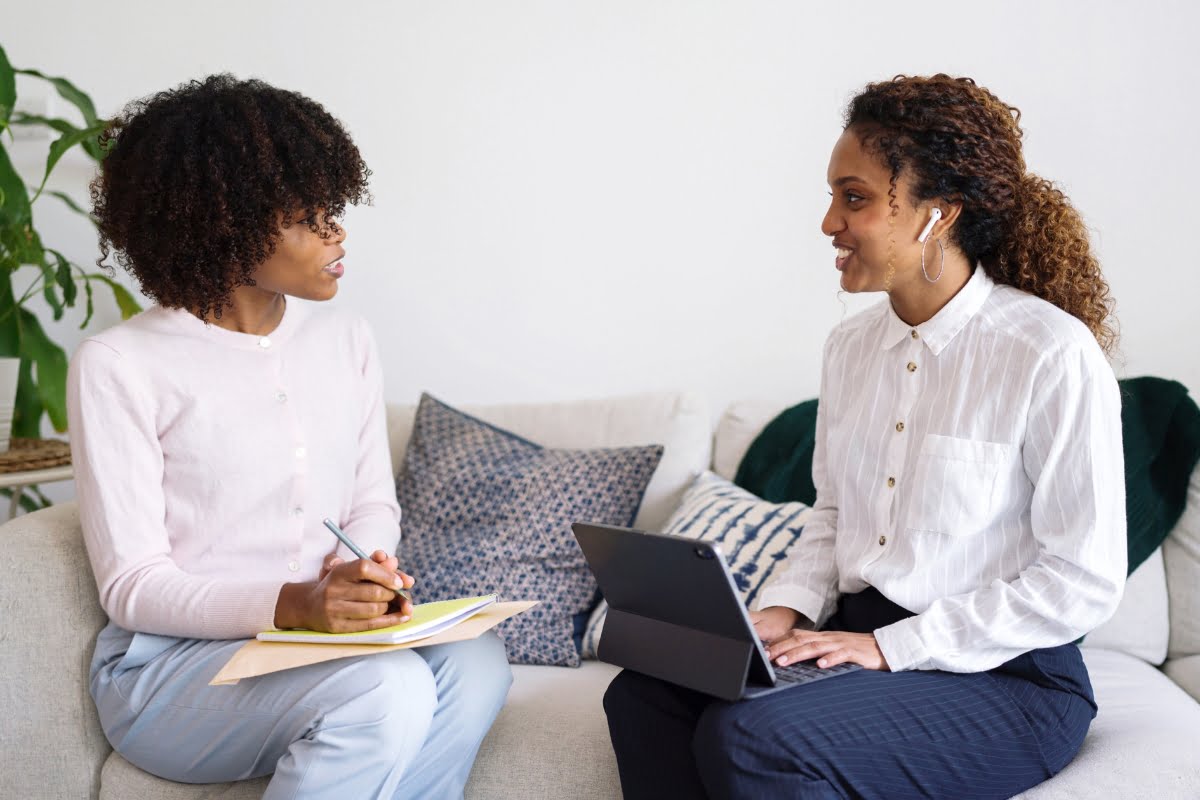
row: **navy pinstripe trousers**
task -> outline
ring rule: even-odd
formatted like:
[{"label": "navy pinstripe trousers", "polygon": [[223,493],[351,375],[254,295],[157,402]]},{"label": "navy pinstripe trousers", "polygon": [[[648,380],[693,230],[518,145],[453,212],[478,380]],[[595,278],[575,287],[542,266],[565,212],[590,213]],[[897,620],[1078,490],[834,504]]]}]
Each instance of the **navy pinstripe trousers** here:
[{"label": "navy pinstripe trousers", "polygon": [[[937,671],[883,672],[864,670],[746,701],[730,703],[627,670],[616,676],[603,700],[626,800],[674,798],[954,798],[1006,798],[1042,782],[1064,768],[1077,753],[1097,708],[1079,650],[1074,644],[1029,652],[989,672],[961,674]],[[872,590],[845,597],[826,629],[866,632],[911,614]]]}]

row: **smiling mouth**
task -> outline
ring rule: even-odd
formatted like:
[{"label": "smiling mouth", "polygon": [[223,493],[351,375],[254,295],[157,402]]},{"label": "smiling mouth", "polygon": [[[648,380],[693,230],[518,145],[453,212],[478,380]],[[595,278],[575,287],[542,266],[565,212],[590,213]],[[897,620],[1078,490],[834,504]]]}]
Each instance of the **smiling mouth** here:
[{"label": "smiling mouth", "polygon": [[845,263],[852,254],[853,251],[843,247],[836,247],[836,253],[835,266],[839,271],[844,269]]},{"label": "smiling mouth", "polygon": [[339,256],[339,259],[338,259],[323,267],[322,271],[331,275],[336,278],[340,278],[344,273],[344,267]]}]

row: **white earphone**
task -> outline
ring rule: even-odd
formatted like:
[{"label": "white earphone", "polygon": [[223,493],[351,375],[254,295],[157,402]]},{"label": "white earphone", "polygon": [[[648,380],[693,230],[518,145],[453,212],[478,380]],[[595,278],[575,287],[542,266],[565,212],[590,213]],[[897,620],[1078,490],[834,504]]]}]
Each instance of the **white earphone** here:
[{"label": "white earphone", "polygon": [[917,241],[924,243],[932,231],[933,227],[943,217],[939,207],[935,206],[932,210],[930,220],[919,235]]}]

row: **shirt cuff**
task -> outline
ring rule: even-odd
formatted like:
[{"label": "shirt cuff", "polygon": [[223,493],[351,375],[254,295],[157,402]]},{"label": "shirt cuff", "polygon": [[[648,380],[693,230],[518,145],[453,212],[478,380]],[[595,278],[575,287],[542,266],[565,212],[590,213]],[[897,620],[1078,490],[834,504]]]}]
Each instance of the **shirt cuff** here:
[{"label": "shirt cuff", "polygon": [[[825,602],[824,598],[808,589],[800,586],[784,584],[766,587],[757,598],[754,610],[758,611],[773,606],[783,606],[799,612],[811,621],[813,629],[817,628],[824,620],[820,618]],[[800,627],[809,627],[807,624]]]},{"label": "shirt cuff", "polygon": [[909,670],[930,669],[930,656],[926,647],[918,632],[918,615],[878,629],[873,632],[877,643],[891,671],[896,672]]}]

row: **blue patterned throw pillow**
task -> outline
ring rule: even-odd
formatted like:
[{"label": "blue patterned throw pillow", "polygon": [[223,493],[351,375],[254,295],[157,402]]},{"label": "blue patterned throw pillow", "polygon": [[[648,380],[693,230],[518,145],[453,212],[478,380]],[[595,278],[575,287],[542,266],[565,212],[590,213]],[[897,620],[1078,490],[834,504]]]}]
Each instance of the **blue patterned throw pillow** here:
[{"label": "blue patterned throw pillow", "polygon": [[[697,478],[685,493],[680,505],[667,524],[663,533],[698,539],[719,544],[747,607],[751,609],[759,593],[786,558],[787,551],[797,541],[812,509],[801,502],[770,503],[711,472],[706,472]],[[585,631],[582,650],[584,658],[595,658],[608,605],[602,601],[593,614]]]},{"label": "blue patterned throw pillow", "polygon": [[497,627],[512,663],[577,666],[580,659],[574,636],[573,616],[590,611],[598,589],[569,526],[579,520],[630,526],[664,449],[660,446],[583,450],[548,449],[458,411],[425,394],[419,404],[404,467],[398,481],[398,498],[403,512],[402,537],[398,553],[402,569],[414,575],[419,603],[495,592],[508,600],[541,600],[539,605]]}]

